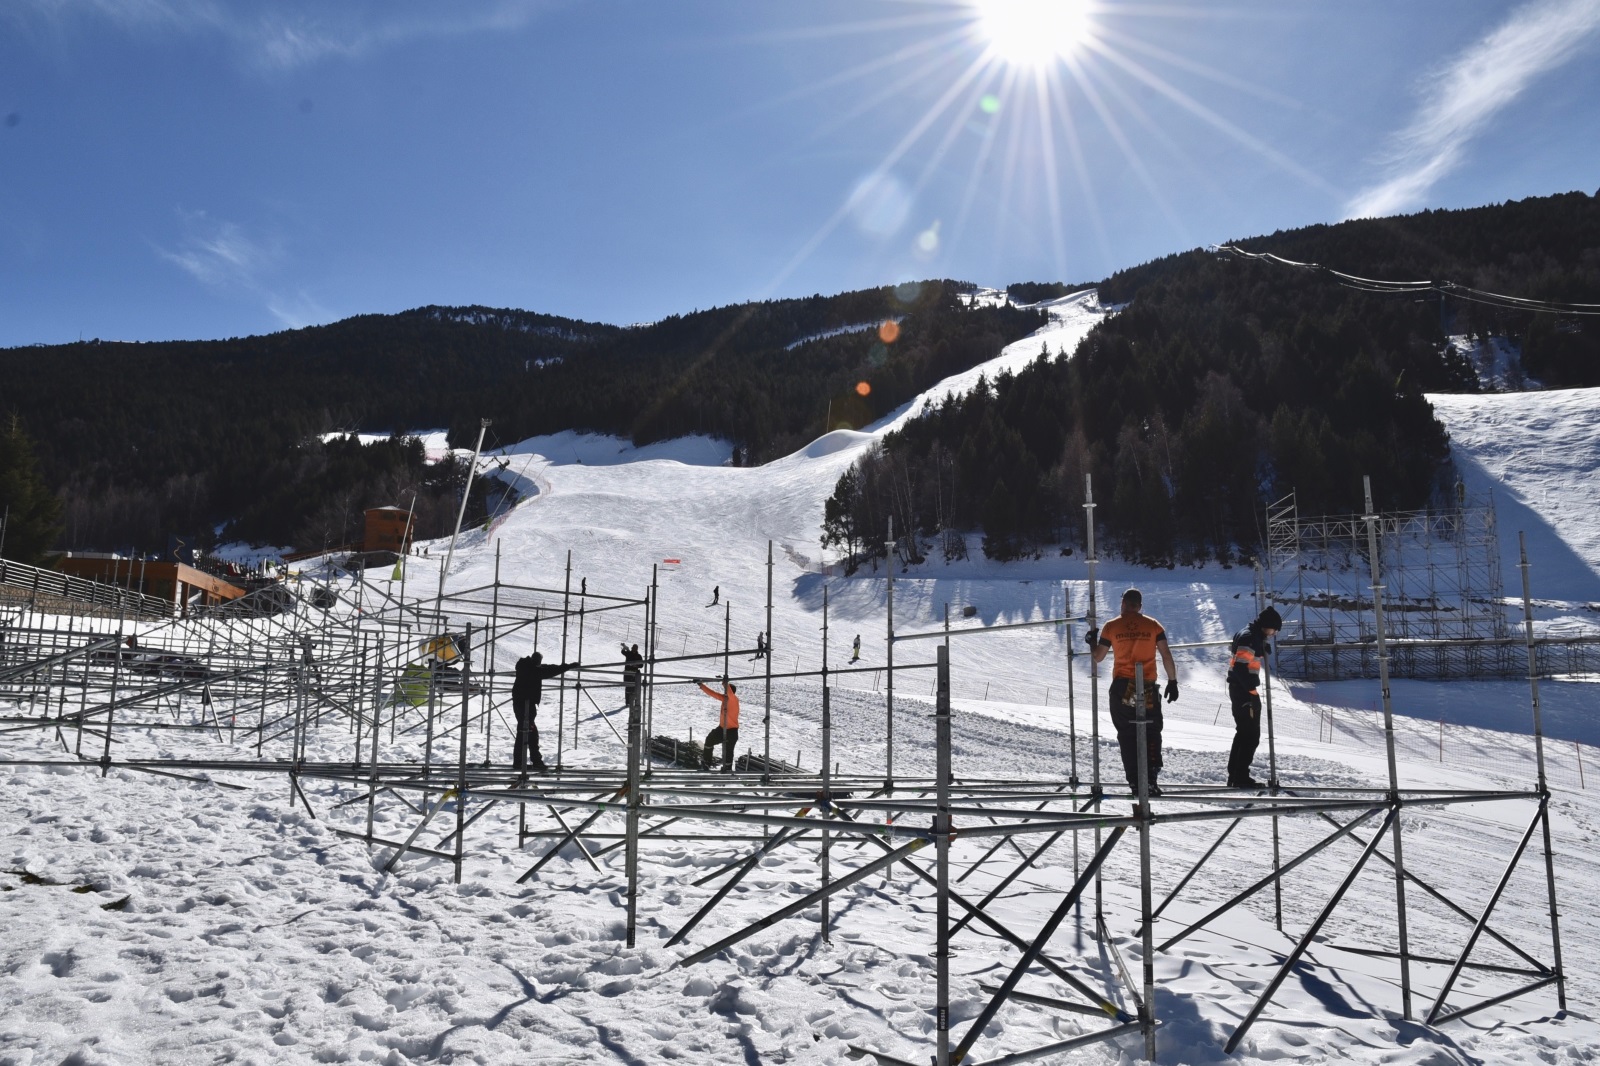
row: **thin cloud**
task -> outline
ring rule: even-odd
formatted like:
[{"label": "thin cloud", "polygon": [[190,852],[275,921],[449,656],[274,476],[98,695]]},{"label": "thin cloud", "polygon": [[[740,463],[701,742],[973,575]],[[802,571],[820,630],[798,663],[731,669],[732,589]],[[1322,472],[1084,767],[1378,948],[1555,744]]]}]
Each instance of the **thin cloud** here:
[{"label": "thin cloud", "polygon": [[292,69],[328,58],[355,57],[414,39],[518,29],[559,0],[482,0],[476,3],[437,5],[411,0],[407,2],[332,4],[302,0],[252,4],[229,3],[218,0],[12,0],[11,20],[58,30],[77,20],[106,21],[134,33],[175,33],[219,37],[233,45],[254,65],[269,69]]},{"label": "thin cloud", "polygon": [[205,212],[180,213],[184,233],[174,247],[154,247],[158,257],[176,266],[209,289],[222,294],[259,301],[274,318],[287,328],[296,328],[327,319],[327,312],[303,289],[286,294],[273,284],[275,274],[286,258],[281,243],[253,238],[238,224],[213,218]]},{"label": "thin cloud", "polygon": [[292,294],[270,296],[266,303],[267,309],[285,329],[298,329],[327,321],[332,317],[331,313],[302,289]]},{"label": "thin cloud", "polygon": [[178,266],[206,286],[219,289],[238,288],[258,290],[263,273],[272,267],[281,257],[276,247],[253,240],[237,224],[213,219],[204,212],[182,214],[185,234],[176,247],[155,249],[162,258]]},{"label": "thin cloud", "polygon": [[1546,0],[1523,6],[1495,30],[1429,77],[1424,86],[1424,101],[1410,124],[1394,136],[1384,179],[1355,196],[1346,208],[1346,218],[1389,215],[1422,204],[1433,186],[1462,163],[1469,143],[1501,112],[1515,101],[1536,79],[1570,61],[1600,27],[1600,0]]}]

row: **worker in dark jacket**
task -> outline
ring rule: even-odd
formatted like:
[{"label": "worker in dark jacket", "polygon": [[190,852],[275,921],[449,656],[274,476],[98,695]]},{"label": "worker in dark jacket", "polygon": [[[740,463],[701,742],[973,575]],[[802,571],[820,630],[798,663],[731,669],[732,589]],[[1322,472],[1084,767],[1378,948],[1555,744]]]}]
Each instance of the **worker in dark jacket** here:
[{"label": "worker in dark jacket", "polygon": [[735,684],[725,682],[725,690],[720,692],[708,686],[702,681],[696,680],[696,684],[707,695],[720,703],[719,725],[708,734],[702,752],[702,769],[711,769],[713,747],[720,742],[722,749],[722,773],[733,772],[735,747],[738,738],[740,705]]},{"label": "worker in dark jacket", "polygon": [[1258,788],[1262,784],[1250,776],[1250,767],[1260,739],[1262,701],[1259,692],[1260,676],[1270,652],[1269,640],[1280,631],[1282,624],[1281,614],[1269,605],[1253,622],[1233,635],[1227,682],[1236,731],[1228,765],[1228,788]]},{"label": "worker in dark jacket", "polygon": [[580,666],[579,662],[544,666],[541,653],[536,651],[517,661],[512,692],[512,701],[517,724],[517,736],[514,748],[513,767],[519,771],[531,770],[542,773],[547,769],[540,752],[536,716],[541,699],[543,681]]},{"label": "worker in dark jacket", "polygon": [[625,704],[630,711],[636,712],[640,710],[641,700],[643,665],[643,657],[636,642],[630,647],[626,644],[621,645],[624,667]]}]

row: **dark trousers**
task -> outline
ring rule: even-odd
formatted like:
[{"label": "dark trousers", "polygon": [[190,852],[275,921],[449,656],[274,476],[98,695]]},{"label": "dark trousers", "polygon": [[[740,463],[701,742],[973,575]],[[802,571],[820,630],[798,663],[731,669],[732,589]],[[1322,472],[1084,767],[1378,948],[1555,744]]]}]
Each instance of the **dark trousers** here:
[{"label": "dark trousers", "polygon": [[513,698],[513,706],[517,727],[517,733],[513,746],[513,768],[520,771],[531,767],[537,770],[544,767],[539,745],[539,736],[536,723],[538,702]]},{"label": "dark trousers", "polygon": [[1262,703],[1258,693],[1230,689],[1231,706],[1236,729],[1228,765],[1228,779],[1230,783],[1250,778],[1251,763],[1260,741]]},{"label": "dark trousers", "polygon": [[[1111,718],[1117,733],[1126,778],[1131,788],[1137,789],[1138,777],[1138,740],[1136,723],[1139,709],[1132,697],[1134,683],[1132,679],[1120,678],[1112,680],[1109,696]],[[1154,785],[1162,765],[1161,736],[1163,721],[1158,687],[1153,681],[1146,684],[1146,748],[1148,755],[1149,782]]]},{"label": "dark trousers", "polygon": [[625,686],[625,706],[632,711],[638,711],[640,707],[641,685],[635,682],[628,682]]},{"label": "dark trousers", "polygon": [[734,763],[734,754],[739,732],[738,728],[725,729],[720,726],[713,729],[707,736],[703,749],[702,764],[707,767],[711,765],[714,746],[720,743],[722,747],[722,769],[731,773]]}]

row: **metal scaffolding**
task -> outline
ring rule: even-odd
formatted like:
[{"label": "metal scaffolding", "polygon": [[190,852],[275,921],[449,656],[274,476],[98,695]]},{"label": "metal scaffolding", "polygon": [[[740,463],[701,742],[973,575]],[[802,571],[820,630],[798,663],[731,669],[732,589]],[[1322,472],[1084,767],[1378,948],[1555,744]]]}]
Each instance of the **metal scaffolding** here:
[{"label": "metal scaffolding", "polygon": [[[821,670],[776,671],[768,653],[755,671],[731,669],[757,649],[733,648],[726,606],[716,650],[666,646],[655,580],[633,597],[574,589],[570,554],[561,588],[523,586],[494,580],[417,599],[364,578],[347,587],[307,582],[287,602],[282,593],[158,623],[55,616],[13,608],[0,647],[0,764],[119,768],[226,784],[214,774],[283,775],[291,803],[381,855],[386,871],[418,855],[451,863],[457,881],[477,848],[509,847],[531,853],[516,882],[534,883],[552,862],[599,872],[621,859],[628,946],[636,945],[638,904],[655,843],[686,840],[743,847],[737,859],[691,882],[707,894],[699,910],[667,938],[682,968],[697,965],[783,921],[815,921],[824,940],[841,918],[828,904],[877,876],[904,870],[911,878],[883,882],[909,903],[933,905],[932,1061],[1000,1065],[1043,1059],[1087,1044],[1129,1038],[1153,1062],[1161,1023],[1154,973],[1155,953],[1181,954],[1188,939],[1236,908],[1270,897],[1275,923],[1294,943],[1225,1044],[1237,1048],[1363,874],[1389,874],[1397,900],[1389,935],[1338,948],[1394,963],[1402,1015],[1436,1025],[1551,985],[1565,1008],[1544,752],[1538,747],[1537,779],[1521,790],[1410,788],[1399,778],[1388,699],[1393,603],[1419,599],[1390,596],[1380,543],[1383,520],[1369,512],[1338,534],[1366,537],[1367,586],[1348,591],[1367,611],[1373,663],[1381,674],[1389,760],[1386,781],[1339,788],[1279,776],[1268,683],[1265,706],[1269,784],[1257,792],[1181,781],[1154,791],[1145,764],[1133,789],[1101,778],[1098,667],[1091,661],[1087,759],[1080,753],[1073,662],[1076,627],[1097,624],[1092,486],[1087,484],[1090,594],[1085,612],[1012,624],[952,627],[896,631],[892,568],[885,588],[889,686],[882,765],[842,767],[831,738],[830,694],[840,673],[827,659],[825,589]],[[968,639],[1001,640],[1025,625],[1065,630],[1070,740],[1031,771],[1000,779],[970,775],[957,766],[950,647]],[[1528,825],[1488,901],[1471,907],[1406,866],[1399,829],[1410,808],[1463,808],[1491,801],[1526,809]],[[753,693],[764,683],[762,751],[747,750],[733,775],[682,770],[700,751],[654,730],[657,696],[715,671]],[[584,664],[552,684],[555,748],[550,773],[533,775],[505,766],[511,649],[543,641]],[[726,921],[728,896],[763,858],[783,849],[816,853],[817,887],[736,928]],[[895,765],[893,679],[933,674],[933,773]],[[1538,838],[1547,888],[1548,943],[1523,943],[1493,921],[1505,887]],[[819,769],[805,771],[772,758],[773,683],[820,708]],[[1055,1011],[1076,1035],[1041,1046],[978,1058],[990,1021],[1019,1002]],[[1230,863],[1254,862],[1261,876],[1202,915],[1192,902],[1239,826],[1271,828],[1271,856],[1230,850]],[[975,935],[1004,942],[1013,954],[1006,976],[992,983],[951,973],[951,950]],[[1071,886],[1046,898],[1016,883],[1058,843],[1071,844]],[[626,661],[582,650],[621,639],[643,646],[642,698],[623,701]],[[1421,943],[1407,924],[1423,897],[1457,923],[1449,943]],[[1522,666],[1531,683],[1533,735],[1540,737],[1537,650],[1525,567]],[[1158,833],[1209,841],[1200,860],[1181,870],[1151,843]],[[1343,848],[1348,856],[1336,885],[1306,885],[1288,875]],[[581,742],[580,723],[599,731],[605,766],[565,764],[564,754]],[[1074,952],[1057,933],[1068,916],[1088,914],[1095,951]],[[483,816],[509,804],[518,811],[514,840],[492,840]],[[1299,930],[1285,920],[1284,893],[1308,893],[1317,917]],[[955,1027],[949,1009],[954,989],[985,998],[977,1018]],[[1136,848],[1136,874],[1110,887],[1108,859]],[[60,753],[5,751],[6,737],[46,736]],[[144,740],[157,730],[175,755],[153,755]],[[1458,992],[1464,971],[1496,987]],[[1480,947],[1489,942],[1514,962],[1484,961]],[[769,545],[766,648],[773,646]],[[882,1048],[861,1047],[881,1063],[907,1063]],[[1274,526],[1277,533],[1306,539],[1302,524]],[[1422,978],[1426,967],[1449,969],[1442,981]],[[1123,958],[1138,945],[1138,972]],[[1496,625],[1482,610],[1471,625]]]},{"label": "metal scaffolding", "polygon": [[[1293,492],[1266,506],[1269,597],[1295,619],[1281,632],[1278,660],[1286,676],[1307,681],[1378,677],[1379,668],[1373,594],[1366,585],[1368,525],[1376,533],[1378,557],[1386,577],[1381,606],[1385,618],[1389,676],[1414,679],[1519,678],[1527,676],[1523,642],[1513,634],[1502,583],[1496,516],[1492,496],[1470,496],[1459,485],[1452,505],[1438,509],[1302,518]],[[1600,673],[1600,637],[1542,640],[1546,675]]]}]

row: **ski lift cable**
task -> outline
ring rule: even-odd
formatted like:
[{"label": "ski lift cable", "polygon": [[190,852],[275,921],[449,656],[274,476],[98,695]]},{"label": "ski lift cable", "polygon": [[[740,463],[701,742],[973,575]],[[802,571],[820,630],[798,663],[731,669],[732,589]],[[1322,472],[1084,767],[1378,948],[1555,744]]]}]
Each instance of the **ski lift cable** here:
[{"label": "ski lift cable", "polygon": [[1321,264],[1296,261],[1270,253],[1253,253],[1233,245],[1216,245],[1213,250],[1246,259],[1257,260],[1330,275],[1347,287],[1363,291],[1383,293],[1418,293],[1432,291],[1477,303],[1533,312],[1580,315],[1600,315],[1600,303],[1583,303],[1533,299],[1492,292],[1448,281],[1398,281],[1366,278],[1332,269]]}]

